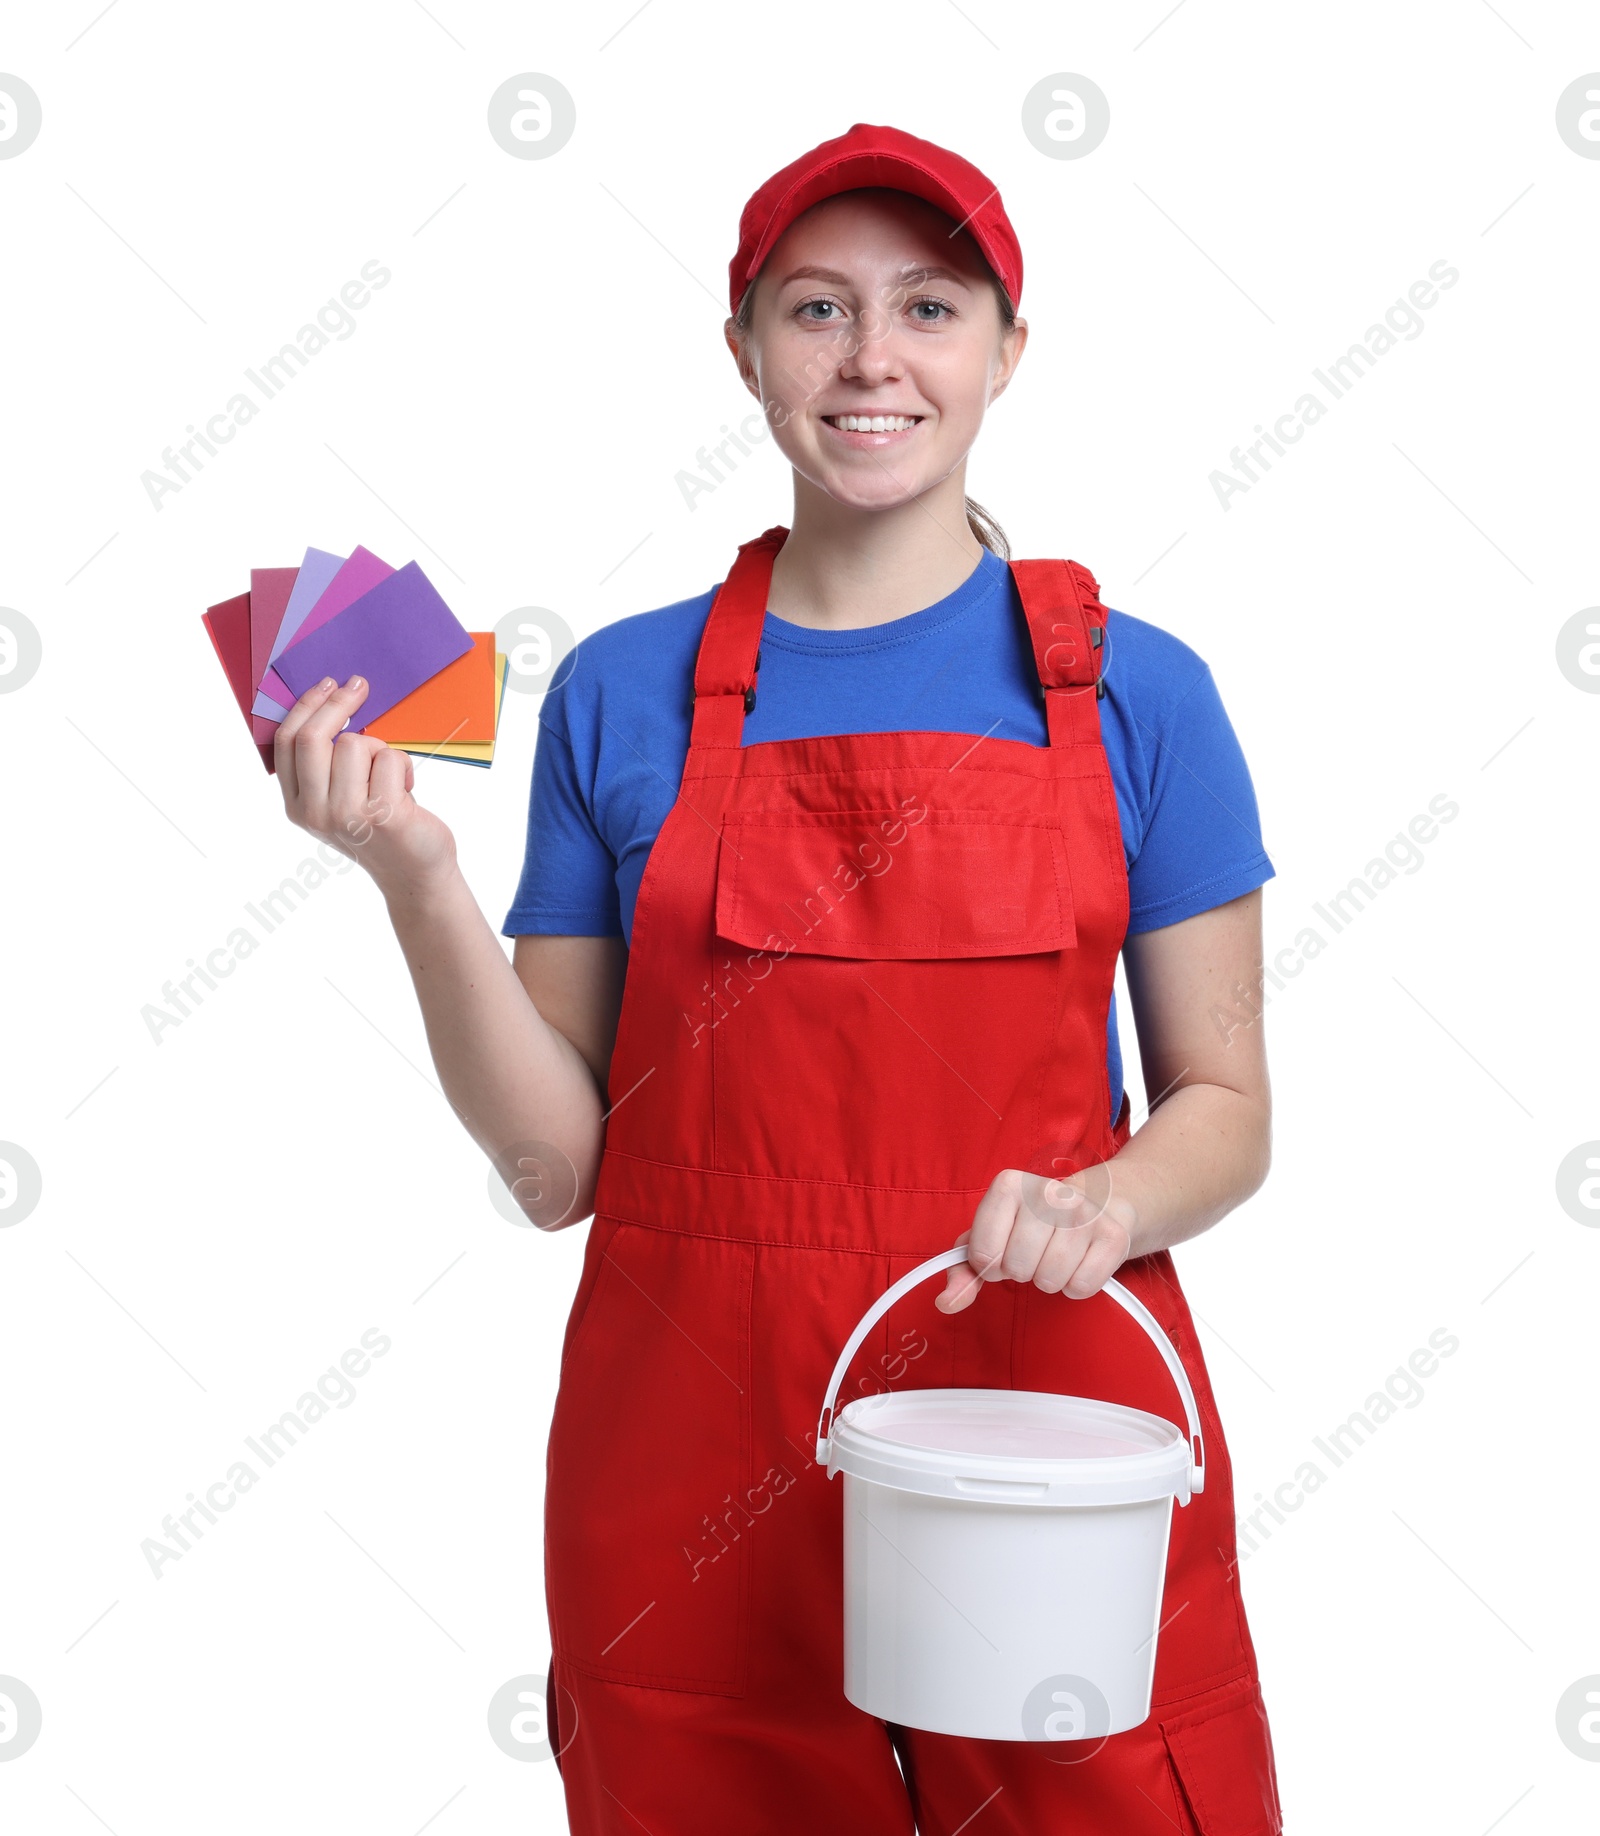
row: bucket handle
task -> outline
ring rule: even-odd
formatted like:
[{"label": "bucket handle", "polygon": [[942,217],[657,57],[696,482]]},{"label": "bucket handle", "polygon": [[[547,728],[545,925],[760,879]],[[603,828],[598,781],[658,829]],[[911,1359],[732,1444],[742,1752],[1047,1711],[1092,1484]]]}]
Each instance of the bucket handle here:
[{"label": "bucket handle", "polygon": [[[867,1311],[849,1338],[834,1367],[817,1427],[816,1458],[819,1464],[827,1465],[837,1392],[851,1360],[872,1327],[904,1295],[932,1275],[967,1261],[967,1246],[959,1245],[922,1262],[890,1287]],[[1144,1330],[1161,1355],[1185,1406],[1191,1462],[1190,1492],[1197,1495],[1204,1490],[1205,1466],[1203,1434],[1192,1386],[1175,1346],[1149,1309],[1121,1283],[1108,1278],[1102,1291],[1123,1308]]]}]

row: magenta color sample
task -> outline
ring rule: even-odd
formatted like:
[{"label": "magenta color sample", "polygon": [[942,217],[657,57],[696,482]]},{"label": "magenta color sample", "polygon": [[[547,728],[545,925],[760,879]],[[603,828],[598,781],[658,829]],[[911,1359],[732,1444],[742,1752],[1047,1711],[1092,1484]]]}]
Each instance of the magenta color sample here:
[{"label": "magenta color sample", "polygon": [[[295,642],[299,642],[323,626],[396,570],[359,544],[340,568],[301,626]],[[298,698],[281,675],[275,662],[264,674],[259,690],[287,708]]]}]

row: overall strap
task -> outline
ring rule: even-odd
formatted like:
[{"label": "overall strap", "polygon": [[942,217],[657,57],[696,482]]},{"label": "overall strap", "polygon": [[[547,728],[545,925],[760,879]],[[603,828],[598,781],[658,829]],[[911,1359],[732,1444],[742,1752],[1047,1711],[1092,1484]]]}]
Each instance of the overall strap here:
[{"label": "overall strap", "polygon": [[754,706],[759,650],[774,557],[790,531],[781,524],[740,545],[731,569],[715,595],[700,639],[695,668],[691,748],[712,745],[739,746],[745,714]]},{"label": "overall strap", "polygon": [[1050,746],[1055,747],[1101,742],[1098,703],[1105,693],[1100,671],[1107,614],[1098,597],[1098,585],[1090,570],[1073,560],[1015,560],[1009,563],[1026,616],[1047,713]]}]

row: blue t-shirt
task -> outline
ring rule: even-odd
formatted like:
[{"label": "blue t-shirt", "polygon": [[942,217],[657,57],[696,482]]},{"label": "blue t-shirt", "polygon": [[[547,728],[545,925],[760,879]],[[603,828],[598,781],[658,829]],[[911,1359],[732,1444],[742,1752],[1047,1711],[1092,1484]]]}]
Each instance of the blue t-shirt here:
[{"label": "blue t-shirt", "polygon": [[[616,621],[578,643],[562,681],[542,702],[522,877],[501,933],[631,937],[633,909],[649,850],[678,792],[688,746],[694,658],[716,587],[693,598]],[[1169,925],[1240,896],[1276,872],[1263,848],[1251,776],[1207,665],[1187,644],[1152,624],[1108,607],[1099,718],[1119,810],[1129,882],[1129,934]],[[743,743],[877,731],[951,731],[1046,745],[1048,734],[1025,616],[1007,563],[986,548],[973,572],[952,594],[920,611],[868,627],[820,630],[765,615],[757,705],[744,722]],[[1113,999],[1107,1041],[1113,1119],[1122,1101],[1122,1066]]]}]

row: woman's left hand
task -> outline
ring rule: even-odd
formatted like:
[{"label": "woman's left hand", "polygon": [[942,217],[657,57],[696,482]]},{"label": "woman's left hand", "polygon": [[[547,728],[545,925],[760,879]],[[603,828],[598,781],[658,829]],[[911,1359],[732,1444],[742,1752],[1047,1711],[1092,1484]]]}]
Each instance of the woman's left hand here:
[{"label": "woman's left hand", "polygon": [[1131,1202],[1112,1190],[1110,1164],[1101,1163],[1060,1180],[1011,1168],[1001,1170],[978,1205],[971,1228],[956,1241],[967,1245],[968,1261],[948,1269],[946,1290],[936,1298],[945,1313],[960,1311],[974,1302],[987,1281],[1026,1280],[1044,1292],[1084,1299],[1096,1293],[1130,1255],[1135,1213]]}]

